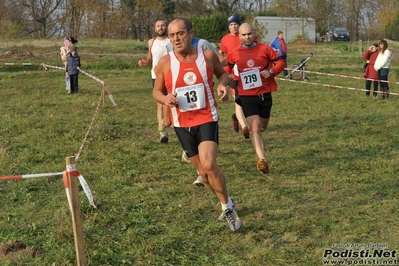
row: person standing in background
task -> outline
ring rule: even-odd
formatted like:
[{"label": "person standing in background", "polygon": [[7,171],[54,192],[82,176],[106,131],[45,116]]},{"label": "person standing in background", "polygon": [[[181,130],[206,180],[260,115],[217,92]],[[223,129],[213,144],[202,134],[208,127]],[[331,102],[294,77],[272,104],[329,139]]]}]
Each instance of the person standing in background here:
[{"label": "person standing in background", "polygon": [[[64,65],[65,68],[66,66],[67,57],[71,54],[71,49],[74,48],[75,48],[76,54],[78,54],[78,48],[77,46],[78,40],[71,36],[72,37],[64,38],[64,46],[66,46],[66,51],[64,47],[61,47],[60,49],[60,53],[62,61]],[[66,89],[68,94],[72,93],[71,92],[71,85],[70,78],[67,74],[65,79],[66,85]]]},{"label": "person standing in background", "polygon": [[[142,59],[138,61],[139,66],[144,67],[148,66],[152,61],[151,77],[152,75],[152,86],[153,88],[156,77],[154,69],[158,63],[161,57],[167,54],[167,50],[166,45],[170,42],[167,36],[167,23],[165,19],[160,19],[155,22],[154,29],[156,36],[148,41],[148,53],[146,59]],[[166,111],[166,107],[158,103],[157,104],[157,115],[158,129],[161,143],[168,143],[169,138],[163,121]],[[166,90],[163,92],[166,93]]]},{"label": "person standing in background", "polygon": [[382,99],[384,100],[388,98],[389,94],[388,76],[390,68],[392,54],[392,50],[388,49],[388,44],[386,40],[381,40],[379,43],[379,53],[376,60],[374,65],[374,69],[378,72],[378,78],[380,81],[380,86],[382,93]]},{"label": "person standing in background", "polygon": [[364,76],[366,79],[365,84],[366,92],[366,96],[370,95],[371,84],[373,83],[373,96],[375,100],[377,98],[378,86],[378,74],[376,70],[374,69],[374,65],[379,53],[378,52],[378,43],[374,43],[374,44],[370,46],[368,50],[367,49],[363,55],[363,58],[367,60],[366,63],[367,64],[364,71]]},{"label": "person standing in background", "polygon": [[[60,47],[60,54],[61,60],[64,66],[65,68],[66,66],[66,64],[68,51],[69,47],[68,49],[69,43],[68,38],[64,37],[66,38],[63,39],[64,45]],[[69,76],[66,75],[65,80],[65,88],[68,93],[70,90],[70,85]]]},{"label": "person standing in background", "polygon": [[77,48],[73,45],[70,49],[70,54],[67,58],[66,65],[65,70],[66,68],[66,75],[69,77],[70,81],[70,91],[67,93],[70,94],[78,93],[78,79],[80,67],[81,66],[80,61],[80,57],[77,53]]},{"label": "person standing in background", "polygon": [[[284,37],[284,35],[282,31],[278,31],[278,33],[277,37],[274,38],[270,44],[270,47],[273,49],[280,55],[287,65],[287,46],[285,41],[283,37]],[[283,75],[286,77],[288,76],[288,72],[285,68],[283,71]]]},{"label": "person standing in background", "polygon": [[67,38],[68,44],[68,46],[67,57],[70,53],[70,49],[73,47],[77,48],[76,49],[77,54],[78,52],[77,46],[78,40],[73,37],[69,37]]},{"label": "person standing in background", "polygon": [[[227,57],[230,52],[235,48],[240,46],[242,43],[239,37],[238,33],[238,29],[241,24],[239,17],[233,15],[228,18],[227,24],[229,31],[226,35],[221,38],[219,52],[222,55]],[[239,125],[242,129],[242,133],[247,140],[250,136],[250,131],[247,123],[244,116],[241,106],[235,103],[235,112],[232,116],[234,132],[239,132]],[[232,71],[227,65],[224,68],[227,74],[235,79],[229,83],[230,91],[234,99],[237,97],[238,75],[237,71],[234,67]]]}]

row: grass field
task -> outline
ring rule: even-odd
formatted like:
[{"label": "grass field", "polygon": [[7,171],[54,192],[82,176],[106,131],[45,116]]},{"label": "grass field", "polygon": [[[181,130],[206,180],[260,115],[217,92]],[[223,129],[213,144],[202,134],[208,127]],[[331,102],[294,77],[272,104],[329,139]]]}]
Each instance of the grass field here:
[{"label": "grass field", "polygon": [[[328,265],[323,255],[327,251],[397,250],[399,241],[399,217],[397,192],[399,187],[399,155],[398,84],[390,85],[392,94],[388,101],[365,96],[363,80],[350,77],[362,77],[361,71],[364,60],[359,57],[358,46],[345,43],[332,43],[300,46],[289,44],[289,64],[298,63],[313,51],[314,57],[305,65],[308,71],[350,76],[349,78],[308,73],[309,83],[278,80],[279,92],[273,95],[274,103],[269,128],[263,134],[270,170],[270,175],[262,175],[256,169],[256,156],[249,140],[233,131],[231,120],[234,103],[220,104],[220,139],[218,162],[226,174],[229,193],[234,199],[243,224],[242,231],[232,233],[225,222],[216,221],[221,209],[220,203],[206,189],[192,186],[196,173],[190,164],[180,162],[181,148],[173,131],[169,128],[170,142],[166,145],[160,144],[157,130],[155,102],[151,95],[150,68],[137,68],[137,59],[146,54],[143,43],[115,40],[79,40],[79,50],[82,57],[82,69],[105,81],[119,107],[114,107],[106,95],[103,100],[76,166],[92,188],[97,210],[90,206],[82,190],[80,195],[87,259],[90,265]],[[0,176],[59,172],[65,170],[65,158],[76,155],[93,119],[102,88],[101,84],[82,74],[79,78],[80,87],[78,96],[65,94],[63,72],[55,69],[44,70],[39,66],[6,66],[0,66]],[[0,182],[0,265],[52,265],[63,266],[76,264],[72,225],[62,178],[57,176]],[[0,63],[26,61],[60,66],[57,55],[61,44],[57,41],[10,41],[0,40],[0,56],[11,50],[18,56],[0,57]],[[389,77],[392,82],[399,79],[398,57],[394,56]],[[26,244],[26,248],[5,249],[16,240]],[[392,252],[381,260],[396,266]],[[399,45],[389,43],[395,53]]]}]

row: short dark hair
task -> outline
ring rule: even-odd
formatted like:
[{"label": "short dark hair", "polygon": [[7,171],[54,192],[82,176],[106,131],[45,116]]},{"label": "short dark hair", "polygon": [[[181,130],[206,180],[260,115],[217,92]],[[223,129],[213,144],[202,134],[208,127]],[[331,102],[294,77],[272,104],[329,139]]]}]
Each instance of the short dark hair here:
[{"label": "short dark hair", "polygon": [[161,19],[156,19],[155,23],[154,24],[158,21],[162,21],[165,22],[166,25],[168,25],[167,21],[165,20],[167,19],[159,18]]}]

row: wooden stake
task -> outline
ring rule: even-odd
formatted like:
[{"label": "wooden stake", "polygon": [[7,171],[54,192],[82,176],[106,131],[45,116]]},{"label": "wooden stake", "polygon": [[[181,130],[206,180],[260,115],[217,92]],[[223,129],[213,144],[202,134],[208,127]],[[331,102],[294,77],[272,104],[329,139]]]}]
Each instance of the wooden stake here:
[{"label": "wooden stake", "polygon": [[75,157],[66,157],[66,163],[67,175],[70,189],[69,190],[71,203],[72,209],[71,207],[71,212],[73,228],[75,244],[75,248],[77,261],[77,266],[87,266],[87,262],[85,252],[84,237],[82,224],[80,212],[80,205],[78,185],[78,179],[77,181],[78,173],[76,167],[75,161]]}]

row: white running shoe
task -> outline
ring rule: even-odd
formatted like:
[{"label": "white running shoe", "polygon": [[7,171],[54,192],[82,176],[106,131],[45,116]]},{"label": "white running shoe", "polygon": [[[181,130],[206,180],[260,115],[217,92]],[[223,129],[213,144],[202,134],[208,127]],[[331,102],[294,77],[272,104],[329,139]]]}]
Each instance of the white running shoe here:
[{"label": "white running shoe", "polygon": [[[225,213],[223,211],[220,216],[218,218],[219,221],[222,221],[226,219]],[[231,197],[232,203],[233,203],[232,208],[235,209],[235,203],[233,199]]]},{"label": "white running shoe", "polygon": [[181,158],[182,162],[190,162],[190,160],[188,156],[187,155],[183,149],[182,157]]},{"label": "white running shoe", "polygon": [[235,210],[235,208],[231,208],[233,209],[226,209],[224,212],[224,214],[229,225],[231,230],[234,231],[236,231],[240,229],[242,225],[242,221],[241,220],[238,216]]},{"label": "white running shoe", "polygon": [[199,174],[197,178],[193,183],[193,185],[200,186],[204,186],[204,184],[201,176]]},{"label": "white running shoe", "polygon": [[160,142],[163,143],[168,143],[168,135],[165,131],[161,131],[160,134]]}]

